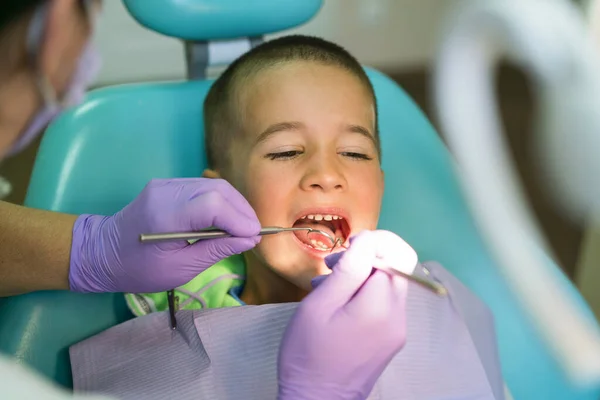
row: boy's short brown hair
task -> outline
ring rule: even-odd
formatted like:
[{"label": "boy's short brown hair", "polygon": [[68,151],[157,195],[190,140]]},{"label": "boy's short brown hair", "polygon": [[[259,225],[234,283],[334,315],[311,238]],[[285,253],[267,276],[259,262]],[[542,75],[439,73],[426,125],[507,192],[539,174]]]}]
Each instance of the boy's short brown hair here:
[{"label": "boy's short brown hair", "polygon": [[235,99],[241,88],[261,71],[267,68],[293,61],[308,61],[340,67],[354,75],[363,83],[372,97],[376,115],[375,132],[379,155],[381,153],[377,125],[377,108],[374,89],[368,77],[359,62],[343,48],[335,44],[316,37],[297,35],[292,35],[268,41],[252,49],[233,62],[215,82],[208,93],[204,105],[205,146],[207,154],[209,168],[217,170],[224,170],[230,163],[229,147],[239,129],[239,118],[235,111],[236,107]]}]

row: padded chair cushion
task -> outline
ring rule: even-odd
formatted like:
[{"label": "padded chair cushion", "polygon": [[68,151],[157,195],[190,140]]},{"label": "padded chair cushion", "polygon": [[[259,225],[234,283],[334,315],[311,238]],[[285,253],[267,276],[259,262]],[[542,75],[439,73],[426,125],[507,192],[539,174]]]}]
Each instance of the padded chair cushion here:
[{"label": "padded chair cushion", "polygon": [[285,30],[301,25],[311,19],[321,8],[322,0],[168,0],[122,0],[132,16],[141,24],[150,29],[166,35],[187,40],[215,40],[257,36]]}]

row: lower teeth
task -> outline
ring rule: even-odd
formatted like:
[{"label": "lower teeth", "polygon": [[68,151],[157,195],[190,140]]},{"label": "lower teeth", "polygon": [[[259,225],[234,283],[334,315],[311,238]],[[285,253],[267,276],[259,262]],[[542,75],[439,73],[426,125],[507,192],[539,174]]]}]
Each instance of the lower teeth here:
[{"label": "lower teeth", "polygon": [[319,241],[312,239],[311,242],[312,247],[316,249],[323,250],[327,250],[329,247],[324,244],[320,241]]}]

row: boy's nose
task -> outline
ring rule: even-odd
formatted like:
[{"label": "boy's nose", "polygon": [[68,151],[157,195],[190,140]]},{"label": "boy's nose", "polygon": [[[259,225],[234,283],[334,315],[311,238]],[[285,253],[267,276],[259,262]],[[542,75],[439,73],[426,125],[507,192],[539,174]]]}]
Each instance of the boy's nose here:
[{"label": "boy's nose", "polygon": [[313,162],[302,178],[301,184],[302,190],[320,190],[326,192],[344,190],[347,184],[344,174],[340,167],[335,162],[327,160],[322,161],[317,161]]}]

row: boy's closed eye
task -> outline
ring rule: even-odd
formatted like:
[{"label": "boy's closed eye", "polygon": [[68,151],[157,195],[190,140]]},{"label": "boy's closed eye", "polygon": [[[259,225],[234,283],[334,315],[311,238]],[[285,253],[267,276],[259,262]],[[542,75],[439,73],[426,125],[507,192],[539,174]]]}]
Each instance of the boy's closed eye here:
[{"label": "boy's closed eye", "polygon": [[[302,154],[304,151],[296,150],[288,150],[290,151],[275,152],[266,154],[265,157],[274,160],[285,160],[294,158]],[[351,159],[360,160],[371,160],[374,158],[369,155],[365,153],[357,152],[343,151],[338,153],[343,156]]]},{"label": "boy's closed eye", "polygon": [[274,160],[290,159],[302,154],[302,151],[296,150],[290,150],[288,151],[274,152],[266,154],[265,157]]}]

